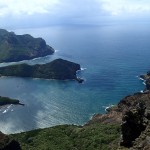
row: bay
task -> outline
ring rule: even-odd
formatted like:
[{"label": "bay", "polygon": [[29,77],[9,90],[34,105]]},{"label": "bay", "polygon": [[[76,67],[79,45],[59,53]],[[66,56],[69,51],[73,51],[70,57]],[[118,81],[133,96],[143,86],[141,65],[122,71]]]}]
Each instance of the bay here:
[{"label": "bay", "polygon": [[[0,108],[0,131],[7,133],[13,133],[25,131],[38,128],[43,128],[63,124],[75,124],[82,125],[88,121],[93,114],[98,113],[105,113],[105,107],[113,104],[117,104],[122,98],[130,94],[143,90],[144,86],[138,78],[139,75],[146,72],[150,69],[150,41],[149,43],[150,35],[149,23],[142,22],[144,23],[121,24],[119,23],[106,25],[92,26],[85,25],[67,26],[53,26],[40,28],[24,29],[9,29],[9,31],[13,31],[17,34],[30,34],[36,37],[41,37],[45,39],[47,43],[53,47],[56,51],[54,55],[48,56],[41,58],[19,62],[19,63],[40,64],[49,62],[57,58],[61,58],[80,63],[83,70],[77,74],[85,79],[85,83],[81,84],[74,81],[62,81],[26,78],[6,77],[0,78],[0,95],[18,99],[26,106],[18,106],[10,105]],[[2,63],[0,66],[12,65],[16,63]]]}]

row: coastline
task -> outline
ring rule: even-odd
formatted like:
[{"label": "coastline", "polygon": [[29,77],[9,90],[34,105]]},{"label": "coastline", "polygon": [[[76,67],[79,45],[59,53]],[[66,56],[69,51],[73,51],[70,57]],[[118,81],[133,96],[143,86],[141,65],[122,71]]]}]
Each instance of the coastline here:
[{"label": "coastline", "polygon": [[[94,131],[99,131],[99,128],[106,127],[110,129],[108,130],[113,130],[115,126],[119,129],[116,130],[117,138],[117,149],[119,145],[120,150],[121,150],[125,147],[128,148],[133,147],[131,148],[136,147],[136,148],[132,150],[136,150],[139,145],[136,142],[137,139],[143,141],[146,139],[148,133],[145,133],[149,128],[150,112],[150,91],[149,91],[142,93],[138,92],[133,94],[134,95],[129,95],[120,100],[117,105],[113,105],[112,107],[108,107],[106,113],[104,114],[93,114],[93,117],[87,122],[83,125],[59,125],[47,128],[39,129],[32,130],[15,134],[9,135],[11,137],[18,137],[28,134],[40,131],[41,133],[42,134],[48,130],[58,129],[62,132],[62,128],[68,132],[68,128],[72,128],[72,130],[84,130],[88,132],[89,133],[88,129],[94,128]],[[141,139],[142,136],[143,138],[143,132],[145,138]],[[119,138],[119,135],[122,135],[122,138]],[[40,133],[37,136],[41,136]],[[32,144],[35,141],[31,141]],[[37,138],[36,135],[34,138]],[[18,141],[20,141],[19,137]],[[126,132],[129,131],[131,132]],[[55,130],[54,131],[55,134]]]}]

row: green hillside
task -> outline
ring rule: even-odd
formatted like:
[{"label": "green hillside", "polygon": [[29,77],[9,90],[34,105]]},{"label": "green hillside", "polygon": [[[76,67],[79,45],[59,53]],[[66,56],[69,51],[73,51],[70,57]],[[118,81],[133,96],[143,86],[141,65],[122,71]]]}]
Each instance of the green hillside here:
[{"label": "green hillside", "polygon": [[48,45],[46,43],[42,38],[34,38],[30,35],[29,34],[21,35],[16,35],[15,33],[6,31],[7,30],[1,29],[0,30],[0,62],[8,62],[25,60],[32,59],[38,57],[40,57],[52,54],[54,53],[54,49]]},{"label": "green hillside", "polygon": [[23,64],[13,65],[4,67],[0,67],[0,75],[3,76],[9,76],[26,77],[38,78],[49,79],[57,79],[61,80],[70,79],[76,79],[76,71],[79,70],[80,70],[80,65],[66,60],[61,59],[57,59],[49,63],[40,65],[33,65]]},{"label": "green hillside", "polygon": [[27,132],[11,135],[9,137],[16,140],[20,143],[22,150],[107,150],[112,149],[116,150],[120,136],[120,129],[119,125],[115,125],[105,124],[107,125],[101,124],[96,124],[96,123],[91,125],[82,127],[71,125],[62,125],[44,129],[39,129]]}]

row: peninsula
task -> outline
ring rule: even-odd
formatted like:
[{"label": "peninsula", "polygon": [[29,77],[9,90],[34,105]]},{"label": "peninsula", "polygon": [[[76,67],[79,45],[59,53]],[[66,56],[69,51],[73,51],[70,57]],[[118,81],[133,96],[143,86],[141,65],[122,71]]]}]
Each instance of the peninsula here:
[{"label": "peninsula", "polygon": [[1,29],[0,30],[0,63],[5,62],[15,62],[25,60],[34,59],[32,58],[42,57],[48,55],[50,55],[54,53],[54,49],[45,43],[47,42],[41,38],[35,38],[28,34],[22,35],[17,35],[13,32],[8,32],[7,30]]},{"label": "peninsula", "polygon": [[74,79],[81,83],[81,81],[82,79],[77,78],[76,73],[77,70],[80,70],[80,65],[66,60],[60,59],[56,59],[49,63],[45,64],[38,64],[34,65],[22,64],[13,65],[4,67],[0,67],[0,76],[8,76],[25,77],[37,78],[50,79],[64,80],[69,79]]}]

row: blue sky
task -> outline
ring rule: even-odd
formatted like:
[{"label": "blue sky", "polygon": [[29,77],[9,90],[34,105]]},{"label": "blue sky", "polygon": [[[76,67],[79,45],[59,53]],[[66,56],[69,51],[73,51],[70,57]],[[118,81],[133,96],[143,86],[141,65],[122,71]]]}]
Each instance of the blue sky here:
[{"label": "blue sky", "polygon": [[149,19],[150,17],[150,0],[0,0],[0,18],[1,26],[14,26],[18,25],[23,26],[38,26],[56,24],[80,24],[97,23],[97,24],[102,22],[106,20],[116,19],[120,20],[132,18],[140,19],[144,18]]}]

